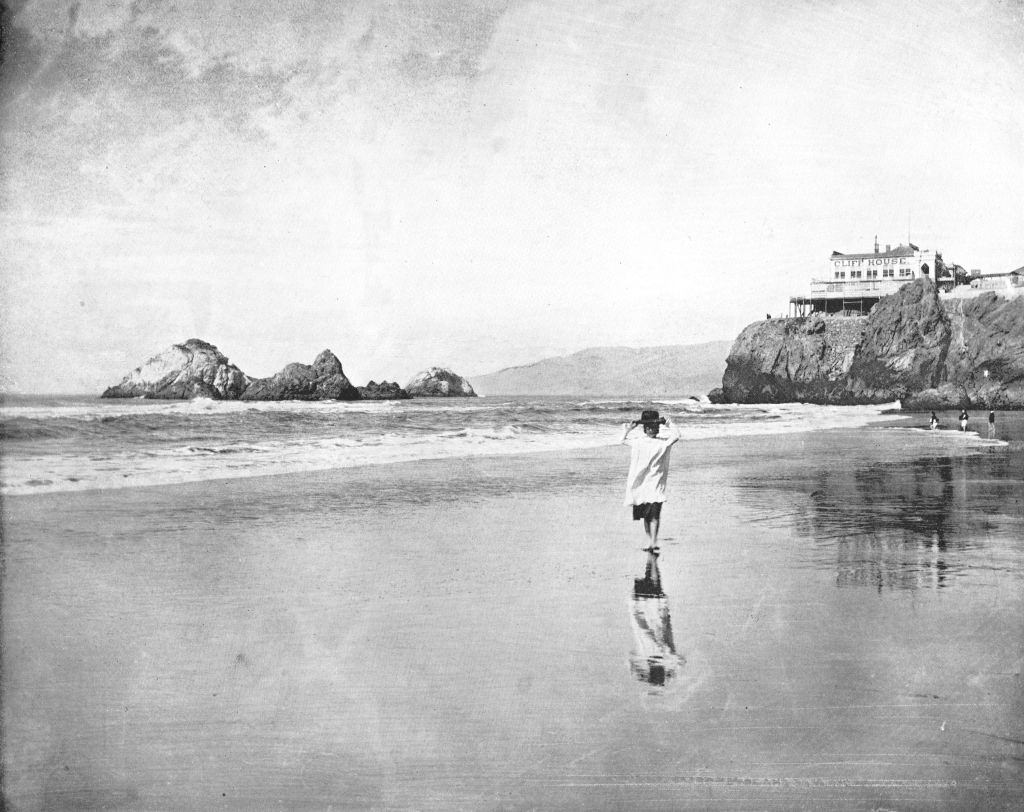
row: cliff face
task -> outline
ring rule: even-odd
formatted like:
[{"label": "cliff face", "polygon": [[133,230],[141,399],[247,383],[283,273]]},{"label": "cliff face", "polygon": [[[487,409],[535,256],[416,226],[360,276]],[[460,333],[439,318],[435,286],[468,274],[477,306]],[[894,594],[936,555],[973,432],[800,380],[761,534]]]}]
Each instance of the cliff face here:
[{"label": "cliff face", "polygon": [[847,403],[844,394],[847,374],[853,361],[854,351],[865,329],[866,318],[831,318],[815,315],[807,318],[767,320],[749,325],[736,340],[728,357],[722,386],[725,401],[743,403],[780,402]]},{"label": "cliff face", "polygon": [[856,351],[846,384],[851,402],[862,403],[890,402],[937,385],[941,379],[944,361],[949,350],[951,332],[948,319],[933,285],[927,279],[920,279],[901,288],[897,294],[884,298],[867,318],[864,335]]},{"label": "cliff face", "polygon": [[198,339],[190,339],[182,344],[176,344],[126,375],[120,383],[105,390],[101,398],[128,398],[141,397],[159,399],[187,399],[201,397],[216,399],[237,399],[250,383],[248,377],[211,344]]},{"label": "cliff face", "polygon": [[1007,299],[988,291],[975,299],[947,301],[945,310],[950,332],[948,347],[932,387],[911,393],[904,403],[910,408],[928,409],[962,405],[980,407],[990,404],[995,408],[1024,409],[1024,297]]},{"label": "cliff face", "polygon": [[1005,299],[989,292],[976,298],[941,301],[931,280],[919,279],[880,301],[869,316],[856,318],[828,317],[818,314],[809,317],[758,322],[746,327],[734,343],[723,379],[723,400],[742,403],[799,401],[826,404],[884,403],[901,400],[906,408],[948,408],[992,405],[998,408],[1024,408],[1024,298]]}]

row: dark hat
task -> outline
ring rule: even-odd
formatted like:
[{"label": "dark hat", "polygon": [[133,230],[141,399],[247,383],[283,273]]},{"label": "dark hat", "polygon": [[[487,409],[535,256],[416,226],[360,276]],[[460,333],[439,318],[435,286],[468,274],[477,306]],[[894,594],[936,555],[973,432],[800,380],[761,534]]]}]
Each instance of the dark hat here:
[{"label": "dark hat", "polygon": [[660,424],[660,416],[658,411],[654,410],[644,410],[641,415],[639,422],[643,424]]}]

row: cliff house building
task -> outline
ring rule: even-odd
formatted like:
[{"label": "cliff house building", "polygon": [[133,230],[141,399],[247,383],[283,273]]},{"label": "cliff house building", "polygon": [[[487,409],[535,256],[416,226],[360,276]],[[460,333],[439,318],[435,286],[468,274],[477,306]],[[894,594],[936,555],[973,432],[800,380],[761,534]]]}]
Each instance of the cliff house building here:
[{"label": "cliff house building", "polygon": [[824,277],[812,279],[809,294],[790,297],[790,316],[804,316],[816,312],[829,314],[864,315],[884,296],[894,293],[905,284],[921,276],[929,276],[939,283],[953,286],[961,282],[955,278],[953,270],[945,266],[940,253],[911,244],[892,246],[887,244],[882,252],[876,239],[873,253],[844,254],[834,250],[827,262]]}]

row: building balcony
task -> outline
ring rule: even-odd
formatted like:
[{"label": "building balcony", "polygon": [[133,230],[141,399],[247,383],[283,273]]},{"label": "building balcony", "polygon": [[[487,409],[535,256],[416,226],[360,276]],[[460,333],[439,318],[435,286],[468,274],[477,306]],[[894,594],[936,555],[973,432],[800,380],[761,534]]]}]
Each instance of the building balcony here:
[{"label": "building balcony", "polygon": [[904,285],[914,279],[910,277],[891,279],[825,280],[811,280],[809,298],[817,298],[835,299],[864,297],[879,298],[896,292]]},{"label": "building balcony", "polygon": [[801,316],[815,312],[843,315],[866,315],[881,298],[897,292],[903,285],[913,281],[913,277],[896,278],[841,280],[812,280],[808,294],[790,297],[790,315]]}]

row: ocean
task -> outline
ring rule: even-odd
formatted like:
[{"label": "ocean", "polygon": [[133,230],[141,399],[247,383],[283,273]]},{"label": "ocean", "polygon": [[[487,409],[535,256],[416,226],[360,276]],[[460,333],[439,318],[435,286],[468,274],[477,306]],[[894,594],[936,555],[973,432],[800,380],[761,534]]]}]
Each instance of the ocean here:
[{"label": "ocean", "polygon": [[149,486],[416,461],[592,448],[618,443],[622,423],[637,418],[642,409],[652,407],[673,418],[685,440],[787,433],[828,428],[857,427],[891,418],[892,407],[822,407],[799,404],[761,405],[714,405],[691,398],[669,398],[650,401],[561,397],[502,397],[349,402],[277,402],[112,400],[84,397],[13,397],[0,406],[0,494],[13,495]]}]

